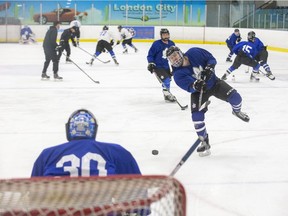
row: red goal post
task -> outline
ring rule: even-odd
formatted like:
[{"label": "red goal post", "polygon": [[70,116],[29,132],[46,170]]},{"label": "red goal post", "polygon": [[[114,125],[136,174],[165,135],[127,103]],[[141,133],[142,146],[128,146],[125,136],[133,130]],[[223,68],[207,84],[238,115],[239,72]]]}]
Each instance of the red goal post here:
[{"label": "red goal post", "polygon": [[84,177],[70,178],[66,177],[56,178],[36,178],[0,180],[0,215],[5,216],[19,215],[24,216],[44,216],[69,215],[78,216],[83,215],[106,216],[136,216],[140,215],[163,216],[186,216],[186,194],[183,186],[179,181],[172,177],[168,176],[150,176],[128,175],[116,175],[105,177]]}]

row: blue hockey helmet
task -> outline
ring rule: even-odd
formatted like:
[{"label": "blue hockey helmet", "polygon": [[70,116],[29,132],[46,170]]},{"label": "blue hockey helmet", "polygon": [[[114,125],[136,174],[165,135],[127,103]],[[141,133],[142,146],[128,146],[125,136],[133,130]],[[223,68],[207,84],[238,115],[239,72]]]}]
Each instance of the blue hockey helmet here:
[{"label": "blue hockey helmet", "polygon": [[169,47],[166,51],[166,56],[168,60],[173,67],[179,67],[183,65],[184,57],[182,51],[176,46],[173,46]]},{"label": "blue hockey helmet", "polygon": [[69,118],[67,123],[66,124],[66,136],[68,141],[74,140],[85,139],[95,139],[96,137],[98,126],[97,121],[93,114],[89,111],[85,109],[79,109],[72,113]]}]

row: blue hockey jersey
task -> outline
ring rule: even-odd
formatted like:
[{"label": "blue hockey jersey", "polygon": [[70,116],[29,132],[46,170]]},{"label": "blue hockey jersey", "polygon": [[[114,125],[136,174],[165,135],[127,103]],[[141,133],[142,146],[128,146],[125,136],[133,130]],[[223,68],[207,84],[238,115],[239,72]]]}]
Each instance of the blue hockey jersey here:
[{"label": "blue hockey jersey", "polygon": [[28,36],[33,33],[30,27],[26,26],[27,27],[22,28],[20,32],[20,35],[27,35]]},{"label": "blue hockey jersey", "polygon": [[256,50],[257,54],[262,51],[265,47],[261,40],[259,38],[255,37],[254,43],[253,41],[255,48],[256,46]]},{"label": "blue hockey jersey", "polygon": [[169,66],[168,61],[166,57],[166,50],[170,47],[175,45],[174,41],[168,40],[168,44],[164,43],[161,39],[159,40],[154,41],[148,52],[148,56],[147,57],[148,63],[152,63],[152,62],[156,64],[156,68],[160,68],[169,69]]},{"label": "blue hockey jersey", "polygon": [[35,162],[32,171],[32,177],[39,176],[74,176],[72,177],[81,176],[104,176],[118,174],[141,174],[140,170],[136,161],[129,151],[128,151],[121,146],[117,144],[99,142],[92,139],[84,139],[80,140],[75,140],[56,146],[44,149]]},{"label": "blue hockey jersey", "polygon": [[[205,68],[208,65],[216,65],[217,63],[216,59],[215,59],[211,53],[204,49],[200,48],[191,48],[183,55],[189,58],[188,59],[191,65],[187,66],[177,67],[178,68],[173,67],[173,74],[175,83],[181,88],[186,91],[192,93],[196,92],[194,88],[192,87],[195,80],[200,78],[201,73]],[[215,84],[217,79],[218,79],[215,74],[214,72],[212,76],[206,83],[208,89],[212,88]]]},{"label": "blue hockey jersey", "polygon": [[250,58],[254,58],[257,54],[258,53],[257,49],[255,45],[255,43],[248,41],[243,41],[239,43],[233,48],[233,54],[234,52],[237,56],[241,50],[243,52]]},{"label": "blue hockey jersey", "polygon": [[234,33],[233,33],[226,39],[225,43],[226,41],[227,46],[231,47],[232,49],[236,44],[238,39],[242,38],[241,37],[240,35],[238,36]]}]

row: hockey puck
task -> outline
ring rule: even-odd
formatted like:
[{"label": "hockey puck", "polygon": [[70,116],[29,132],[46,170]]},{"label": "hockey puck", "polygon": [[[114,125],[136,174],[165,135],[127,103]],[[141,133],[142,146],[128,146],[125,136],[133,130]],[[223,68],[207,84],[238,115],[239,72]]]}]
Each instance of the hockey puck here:
[{"label": "hockey puck", "polygon": [[158,155],[159,153],[159,151],[157,150],[152,150],[152,154],[154,155]]}]

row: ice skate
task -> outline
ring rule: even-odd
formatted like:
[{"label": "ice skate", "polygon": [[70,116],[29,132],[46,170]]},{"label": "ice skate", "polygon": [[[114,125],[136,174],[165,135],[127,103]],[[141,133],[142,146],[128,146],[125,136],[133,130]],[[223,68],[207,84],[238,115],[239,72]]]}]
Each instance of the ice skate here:
[{"label": "ice skate", "polygon": [[210,149],[208,134],[207,135],[205,139],[202,137],[199,138],[202,142],[198,148],[197,147],[197,152],[198,152],[200,157],[209,156],[211,154]]},{"label": "ice skate", "polygon": [[254,72],[251,72],[250,78],[250,82],[259,82],[260,80],[259,76],[258,78],[259,72],[252,71]]},{"label": "ice skate", "polygon": [[134,48],[136,54],[138,51],[138,49],[136,48]]},{"label": "ice skate", "polygon": [[50,79],[50,75],[49,77],[46,73],[42,73],[41,78],[43,80],[49,80]]},{"label": "ice skate", "polygon": [[266,76],[271,80],[275,80],[275,76],[273,75],[271,71],[267,71]]},{"label": "ice skate", "polygon": [[226,62],[232,62],[231,58],[227,57],[226,60]]},{"label": "ice skate", "polygon": [[128,54],[128,49],[126,49],[128,48],[124,49],[123,54]]},{"label": "ice skate", "polygon": [[71,59],[68,57],[66,57],[66,63],[72,63]]},{"label": "ice skate", "polygon": [[173,102],[172,103],[176,102],[176,97],[169,92],[167,91],[169,90],[163,89],[163,93],[165,102],[171,102],[169,103]]},{"label": "ice skate", "polygon": [[90,61],[91,62],[86,62],[87,65],[88,63],[91,67],[93,65],[94,59],[93,57]]},{"label": "ice skate", "polygon": [[227,80],[227,78],[230,74],[231,73],[228,69],[223,76],[222,75],[221,80]]},{"label": "ice skate", "polygon": [[113,59],[115,64],[118,66],[119,64],[117,60],[115,59]]},{"label": "ice skate", "polygon": [[57,74],[59,73],[54,73],[54,80],[57,81],[62,81],[64,79]]},{"label": "ice skate", "polygon": [[242,120],[246,122],[249,122],[250,118],[249,117],[246,113],[240,111],[238,112],[232,111],[232,114],[236,116]]}]

